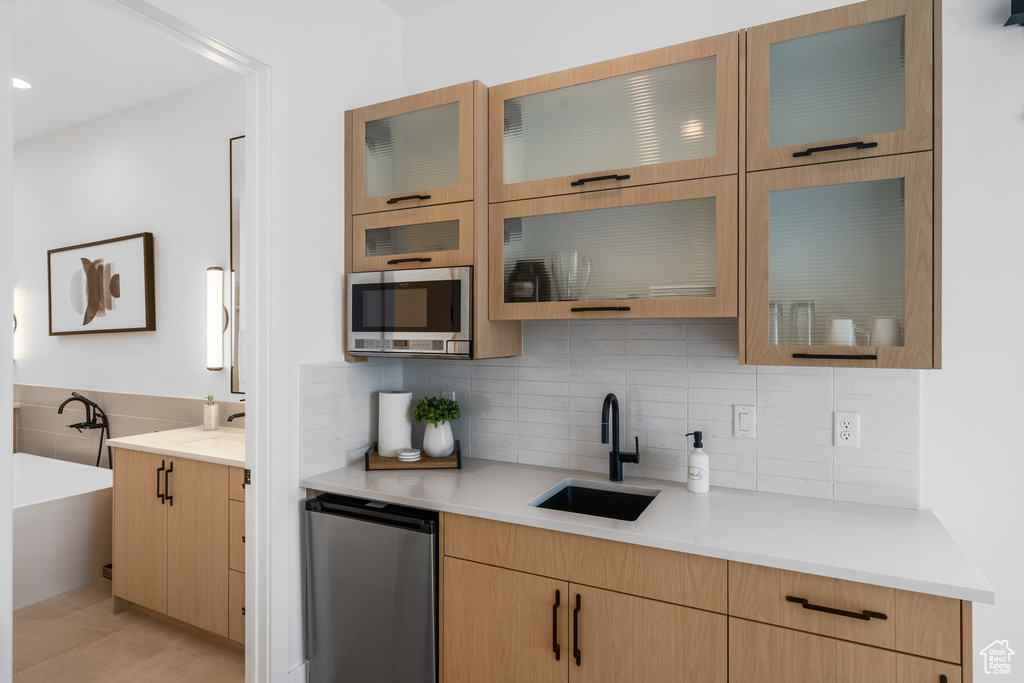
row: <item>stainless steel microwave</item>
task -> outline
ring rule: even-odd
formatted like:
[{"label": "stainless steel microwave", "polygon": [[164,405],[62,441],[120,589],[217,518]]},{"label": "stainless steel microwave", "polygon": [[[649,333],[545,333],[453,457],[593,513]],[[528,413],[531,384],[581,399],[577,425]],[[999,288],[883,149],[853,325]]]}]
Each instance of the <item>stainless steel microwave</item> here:
[{"label": "stainless steel microwave", "polygon": [[348,352],[354,356],[375,356],[399,354],[410,356],[468,359],[472,357],[473,304],[472,267],[458,267],[387,271],[350,274],[348,282]]}]

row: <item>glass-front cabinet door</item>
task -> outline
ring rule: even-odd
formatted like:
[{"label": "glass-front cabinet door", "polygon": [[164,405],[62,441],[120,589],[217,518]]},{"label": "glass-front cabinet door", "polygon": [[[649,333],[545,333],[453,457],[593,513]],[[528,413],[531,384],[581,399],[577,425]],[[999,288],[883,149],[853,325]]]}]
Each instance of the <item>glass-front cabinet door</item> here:
[{"label": "glass-front cabinet door", "polygon": [[933,268],[932,153],[913,154],[748,174],[746,362],[751,364],[910,368],[933,367]]},{"label": "glass-front cabinet door", "polygon": [[623,318],[737,316],[737,177],[731,176],[490,205],[490,298],[492,318],[514,320],[619,317]]},{"label": "glass-front cabinet door", "polygon": [[738,161],[738,34],[732,33],[490,88],[489,134],[491,155],[490,200],[498,202],[737,173]]},{"label": "glass-front cabinet door", "polygon": [[395,270],[413,268],[436,268],[474,265],[474,202],[457,203],[396,211],[357,215],[353,217],[352,272]]},{"label": "glass-front cabinet door", "polygon": [[[486,87],[478,82],[469,82],[354,110],[349,135],[353,214],[358,214],[472,200],[474,196],[475,157],[474,130],[483,134],[487,99]],[[474,126],[478,115],[480,125]]]},{"label": "glass-front cabinet door", "polygon": [[747,29],[748,86],[747,170],[758,170],[933,149],[933,0],[873,0]]}]

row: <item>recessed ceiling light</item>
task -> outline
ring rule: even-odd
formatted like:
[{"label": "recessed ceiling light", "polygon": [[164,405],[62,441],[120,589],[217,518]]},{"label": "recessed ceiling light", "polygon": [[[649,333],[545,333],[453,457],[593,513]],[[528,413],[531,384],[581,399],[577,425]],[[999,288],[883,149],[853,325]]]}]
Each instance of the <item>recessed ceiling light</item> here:
[{"label": "recessed ceiling light", "polygon": [[32,84],[24,80],[17,77],[13,77],[12,81],[13,87],[17,89],[30,89],[34,86]]}]

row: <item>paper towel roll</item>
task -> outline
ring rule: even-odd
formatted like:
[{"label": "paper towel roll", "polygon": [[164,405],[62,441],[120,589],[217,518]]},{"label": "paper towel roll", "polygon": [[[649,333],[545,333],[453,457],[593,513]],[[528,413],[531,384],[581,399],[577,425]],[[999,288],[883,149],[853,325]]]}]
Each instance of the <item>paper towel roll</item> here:
[{"label": "paper towel roll", "polygon": [[412,416],[412,392],[382,391],[379,394],[378,443],[378,453],[385,457],[396,457],[398,450],[411,447]]}]

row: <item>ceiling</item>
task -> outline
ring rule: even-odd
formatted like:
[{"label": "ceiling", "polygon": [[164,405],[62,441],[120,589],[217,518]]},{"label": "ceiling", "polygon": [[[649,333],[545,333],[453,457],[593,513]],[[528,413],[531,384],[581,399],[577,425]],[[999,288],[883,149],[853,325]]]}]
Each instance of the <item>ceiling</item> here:
[{"label": "ceiling", "polygon": [[381,0],[381,2],[389,8],[402,19],[424,12],[455,1],[456,0]]},{"label": "ceiling", "polygon": [[139,19],[112,11],[88,0],[17,0],[14,4],[14,75],[34,84],[31,90],[14,90],[14,142],[26,140],[117,111],[174,94],[235,73],[178,44],[160,30]]}]

